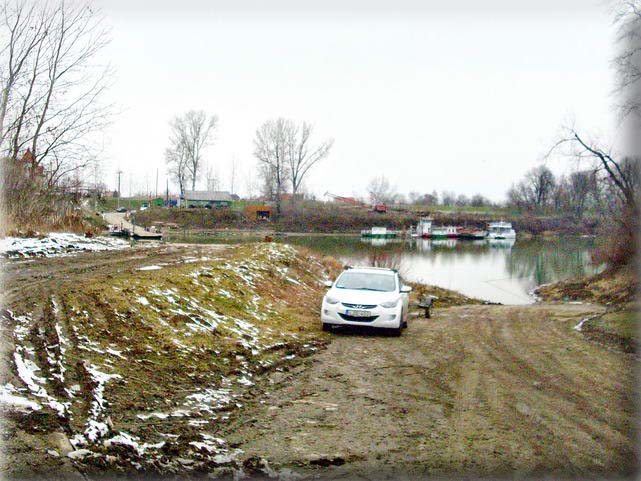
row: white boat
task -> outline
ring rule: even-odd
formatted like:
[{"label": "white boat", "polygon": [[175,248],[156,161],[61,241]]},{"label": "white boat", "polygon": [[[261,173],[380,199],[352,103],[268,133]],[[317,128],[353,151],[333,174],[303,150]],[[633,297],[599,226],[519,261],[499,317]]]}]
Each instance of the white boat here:
[{"label": "white boat", "polygon": [[490,222],[488,225],[488,232],[487,239],[516,239],[516,233],[512,226],[509,222],[500,221],[498,222]]},{"label": "white boat", "polygon": [[420,219],[416,229],[417,235],[419,237],[426,238],[430,238],[432,233],[432,219],[428,217],[425,217]]},{"label": "white boat", "polygon": [[456,226],[441,226],[432,228],[431,237],[433,239],[437,239],[458,238],[458,231]]},{"label": "white boat", "polygon": [[372,227],[368,230],[361,230],[361,237],[368,238],[395,238],[399,235],[398,231],[393,231],[389,230],[385,227]]}]

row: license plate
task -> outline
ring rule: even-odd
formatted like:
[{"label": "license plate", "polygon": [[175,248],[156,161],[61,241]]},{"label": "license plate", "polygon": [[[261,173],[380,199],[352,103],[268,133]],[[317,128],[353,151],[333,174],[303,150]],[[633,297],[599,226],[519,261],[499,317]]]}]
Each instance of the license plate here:
[{"label": "license plate", "polygon": [[355,317],[370,317],[371,315],[372,314],[368,311],[358,310],[346,310],[346,315],[352,316]]}]

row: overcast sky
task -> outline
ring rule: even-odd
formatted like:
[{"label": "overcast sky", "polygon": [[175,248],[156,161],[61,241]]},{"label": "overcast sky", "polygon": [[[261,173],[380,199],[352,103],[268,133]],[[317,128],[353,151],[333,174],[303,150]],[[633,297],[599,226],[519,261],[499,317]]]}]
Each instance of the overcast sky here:
[{"label": "overcast sky", "polygon": [[612,111],[614,32],[605,4],[591,0],[546,1],[370,2],[311,2],[307,9],[295,6],[300,2],[261,2],[100,0],[113,40],[104,53],[117,72],[109,96],[123,110],[107,133],[104,177],[109,186],[116,186],[116,169],[123,169],[122,191],[154,189],[157,169],[163,194],[167,170],[162,153],[168,145],[169,119],[190,109],[201,109],[220,117],[214,145],[206,151],[206,160],[214,164],[223,188],[228,191],[231,160],[237,159],[237,191],[243,195],[249,171],[256,175],[253,142],[256,129],[265,120],[281,116],[313,123],[315,141],[331,137],[336,141],[330,155],[308,175],[307,189],[317,194],[363,195],[371,177],[385,174],[401,193],[451,190],[469,195],[479,192],[494,200],[503,200],[506,190],[529,169],[537,165],[563,123],[574,118],[578,127],[610,138],[616,124]]}]

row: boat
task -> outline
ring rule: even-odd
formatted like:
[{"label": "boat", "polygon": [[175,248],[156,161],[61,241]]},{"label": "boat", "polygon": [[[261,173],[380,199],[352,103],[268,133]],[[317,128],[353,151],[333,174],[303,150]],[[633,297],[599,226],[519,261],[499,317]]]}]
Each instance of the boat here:
[{"label": "boat", "polygon": [[398,236],[398,232],[389,230],[385,227],[373,227],[368,230],[361,230],[361,237],[368,238],[395,238]]},{"label": "boat", "polygon": [[431,238],[432,234],[432,219],[428,217],[420,219],[416,229],[417,236],[423,238]]},{"label": "boat", "polygon": [[109,233],[111,236],[129,238],[131,234],[128,228],[124,227],[124,228],[114,225],[110,225],[109,228]]},{"label": "boat", "polygon": [[466,240],[482,240],[486,239],[487,235],[487,231],[481,229],[469,228],[458,228],[458,238]]},{"label": "boat", "polygon": [[458,238],[458,231],[456,226],[442,226],[438,227],[433,227],[431,231],[431,239],[437,239]]},{"label": "boat", "polygon": [[489,239],[516,239],[516,233],[511,224],[512,223],[501,221],[496,222],[491,222],[488,224],[487,237]]},{"label": "boat", "polygon": [[135,233],[131,237],[135,240],[161,240],[162,238],[162,234],[160,233],[147,233],[143,234],[139,234]]}]

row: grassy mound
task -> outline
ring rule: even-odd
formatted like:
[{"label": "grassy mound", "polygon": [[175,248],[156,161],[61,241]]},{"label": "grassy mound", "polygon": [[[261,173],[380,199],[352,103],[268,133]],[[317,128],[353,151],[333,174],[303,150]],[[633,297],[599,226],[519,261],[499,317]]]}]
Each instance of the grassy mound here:
[{"label": "grassy mound", "polygon": [[[63,432],[73,445],[72,462],[86,472],[139,472],[165,474],[179,471],[199,473],[234,464],[234,450],[215,435],[221,423],[226,423],[251,390],[259,373],[281,367],[317,349],[325,342],[318,319],[323,280],[335,277],[338,267],[335,262],[289,246],[263,243],[231,247],[210,257],[182,257],[178,262],[147,265],[137,270],[96,276],[72,289],[44,293],[29,312],[3,311],[3,323],[11,337],[5,357],[4,394],[12,396],[16,409],[11,410],[7,429],[12,440],[5,448],[6,461],[21,460],[50,433]],[[46,472],[60,467],[70,459],[50,456]]]}]

